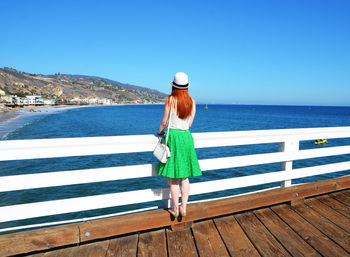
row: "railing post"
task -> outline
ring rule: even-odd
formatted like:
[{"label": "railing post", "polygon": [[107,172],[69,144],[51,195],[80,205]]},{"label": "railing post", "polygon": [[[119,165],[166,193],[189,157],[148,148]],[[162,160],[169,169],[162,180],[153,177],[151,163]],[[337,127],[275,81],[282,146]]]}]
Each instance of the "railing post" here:
[{"label": "railing post", "polygon": [[[163,199],[162,204],[159,204],[161,205],[157,207],[165,209],[171,208],[171,201],[170,194],[169,192],[169,197],[167,199]],[[170,191],[170,183],[169,179],[165,177],[164,180],[164,186],[165,188],[169,188]]]},{"label": "railing post", "polygon": [[[289,141],[281,142],[279,145],[279,152],[285,152],[287,153],[292,152],[299,151],[299,141],[297,140],[287,140]],[[286,161],[282,163],[282,172],[288,172],[286,173],[292,172],[292,168],[293,162],[291,161]],[[291,186],[291,180],[283,180],[285,181],[281,181],[281,187],[287,187]]]}]

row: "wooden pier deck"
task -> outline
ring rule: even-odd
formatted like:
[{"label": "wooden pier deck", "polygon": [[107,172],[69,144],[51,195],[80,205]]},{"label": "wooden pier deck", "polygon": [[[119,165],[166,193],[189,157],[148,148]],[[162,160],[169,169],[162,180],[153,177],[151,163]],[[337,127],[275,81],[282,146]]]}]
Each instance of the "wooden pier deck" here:
[{"label": "wooden pier deck", "polygon": [[64,257],[75,256],[170,256],[265,256],[350,256],[350,189],[335,192],[306,199],[295,204],[280,204],[205,220],[195,222],[190,226],[173,230],[165,228],[134,233],[100,241],[28,255],[38,257],[60,256]]}]

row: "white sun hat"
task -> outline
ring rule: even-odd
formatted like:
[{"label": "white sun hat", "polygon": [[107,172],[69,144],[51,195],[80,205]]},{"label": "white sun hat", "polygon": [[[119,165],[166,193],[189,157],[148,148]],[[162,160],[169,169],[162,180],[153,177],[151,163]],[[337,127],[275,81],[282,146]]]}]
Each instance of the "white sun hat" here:
[{"label": "white sun hat", "polygon": [[175,74],[174,79],[170,84],[174,87],[180,89],[187,89],[190,85],[190,83],[188,81],[188,75],[183,72],[179,72]]}]

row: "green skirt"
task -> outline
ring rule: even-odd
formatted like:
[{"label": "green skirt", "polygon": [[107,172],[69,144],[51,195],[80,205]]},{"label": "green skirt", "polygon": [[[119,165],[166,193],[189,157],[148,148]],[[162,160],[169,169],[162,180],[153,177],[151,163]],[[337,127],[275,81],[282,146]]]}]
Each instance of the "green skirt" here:
[{"label": "green skirt", "polygon": [[[198,176],[202,175],[195,150],[194,145],[193,137],[189,130],[169,129],[168,146],[170,150],[170,157],[165,164],[160,162],[157,167],[157,172],[159,175],[171,178],[185,178],[194,176]],[[165,134],[164,141],[166,137]]]}]

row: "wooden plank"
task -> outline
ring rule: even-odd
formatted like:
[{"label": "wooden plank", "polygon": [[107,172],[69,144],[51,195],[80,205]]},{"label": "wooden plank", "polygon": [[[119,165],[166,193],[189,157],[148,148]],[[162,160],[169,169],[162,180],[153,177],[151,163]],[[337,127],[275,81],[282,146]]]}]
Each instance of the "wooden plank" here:
[{"label": "wooden plank", "polygon": [[344,194],[349,197],[350,197],[350,189],[346,190],[344,190],[340,192]]},{"label": "wooden plank", "polygon": [[340,198],[335,198],[328,196],[321,196],[316,198],[324,204],[330,207],[343,215],[349,218],[350,218],[350,205],[347,205],[343,203],[344,202],[338,199]]},{"label": "wooden plank", "polygon": [[321,198],[308,199],[305,202],[306,205],[310,207],[314,210],[319,214],[326,218],[349,233],[350,233],[350,211],[348,217],[345,216],[341,214],[342,213],[337,210],[337,203],[341,203],[329,197],[324,197],[326,198],[322,198],[323,199],[332,199],[331,203],[332,202],[334,201],[334,209],[332,206],[324,204],[322,200],[321,199]]},{"label": "wooden plank", "polygon": [[227,216],[220,218],[214,219],[215,224],[231,256],[243,256],[256,257],[260,255],[256,249],[245,234],[244,232],[233,216]]},{"label": "wooden plank", "polygon": [[151,257],[149,256],[156,257],[162,257],[167,256],[166,241],[165,234],[165,230],[163,229],[161,230],[156,230],[156,231],[140,233],[139,237],[138,248],[138,257],[142,257],[144,256]]},{"label": "wooden plank", "polygon": [[[318,200],[324,204],[327,205],[338,212],[347,217],[350,218],[350,205],[345,204],[337,199],[331,197],[327,195],[325,195],[323,196],[317,197]],[[349,198],[350,200],[350,197]]]},{"label": "wooden plank", "polygon": [[307,243],[295,232],[283,221],[269,208],[264,208],[266,209],[261,209],[254,212],[259,219],[267,228],[278,240],[288,251],[292,256],[320,256],[318,252],[316,251]]},{"label": "wooden plank", "polygon": [[348,206],[350,206],[350,194],[346,193],[350,191],[339,191],[341,192],[337,192],[330,194],[330,198],[331,197],[340,202]]},{"label": "wooden plank", "polygon": [[291,256],[286,250],[275,238],[265,227],[259,220],[252,212],[247,212],[235,215],[234,215],[237,220],[251,241],[262,256]]},{"label": "wooden plank", "polygon": [[57,251],[48,251],[50,252],[46,252],[42,257],[57,257]]},{"label": "wooden plank", "polygon": [[49,228],[40,229],[28,231],[9,234],[1,235],[0,238],[0,256],[5,256],[44,250],[66,245],[79,244],[79,227],[75,224],[70,224],[72,225],[67,225]]},{"label": "wooden plank", "polygon": [[105,241],[96,242],[88,244],[84,244],[74,248],[73,256],[76,257],[99,256],[105,256],[108,248],[109,242],[109,240],[105,240]]},{"label": "wooden plank", "polygon": [[331,257],[338,256],[350,256],[345,250],[326,236],[297,213],[291,209],[291,207],[287,205],[279,205],[270,208],[286,223],[296,232],[308,243],[323,256],[327,256]]},{"label": "wooden plank", "polygon": [[[273,189],[271,190],[218,200],[188,205],[187,215],[182,222],[189,222],[199,220],[230,214],[236,212],[257,208],[280,203],[299,199],[328,192],[336,191],[341,189],[350,187],[350,176],[338,178],[283,188]],[[128,215],[86,222],[79,225],[80,229],[80,237],[82,242],[96,239],[103,238],[140,231],[157,228],[170,226],[178,223],[178,220],[172,220],[169,213],[163,210],[156,210],[147,212]],[[90,233],[90,237],[85,237],[86,232]]]},{"label": "wooden plank", "polygon": [[[75,247],[68,247],[70,248],[66,248],[58,250],[57,249],[57,253],[56,257],[74,257],[76,256],[73,256],[74,248]],[[79,246],[74,246],[77,247]]]},{"label": "wooden plank", "polygon": [[193,222],[182,222],[177,224],[171,225],[171,230],[177,230],[190,229],[192,226]]},{"label": "wooden plank", "polygon": [[289,205],[290,204],[292,206],[299,205],[304,203],[304,198],[300,199],[298,199],[290,201]]},{"label": "wooden plank", "polygon": [[308,206],[306,205],[299,205],[301,206],[296,206],[292,208],[297,211],[300,215],[310,223],[317,228],[324,234],[337,243],[350,253],[350,233],[347,232],[337,226],[326,218],[322,216],[314,210]]},{"label": "wooden plank", "polygon": [[[171,215],[168,211],[164,210],[154,210],[145,212],[132,214],[110,218],[90,221],[80,224],[80,228],[81,240],[83,242],[101,238],[109,237],[142,231],[150,229],[165,227],[170,225],[179,223],[177,219],[172,219]],[[84,236],[86,232],[89,232],[89,237]]]},{"label": "wooden plank", "polygon": [[217,230],[213,221],[211,220],[207,220],[199,222],[193,224],[192,229],[198,251],[199,256],[203,257],[208,256],[230,256],[226,249],[225,245],[220,236]]},{"label": "wooden plank", "polygon": [[55,250],[49,250],[48,252],[35,254],[31,255],[28,256],[33,257],[74,257],[73,254],[74,248],[79,246],[71,246],[73,247],[69,247]]},{"label": "wooden plank", "polygon": [[181,229],[175,230],[173,231],[168,229],[166,230],[167,236],[167,245],[169,256],[193,257],[194,257],[198,256],[193,237],[190,228],[186,228],[188,229]]},{"label": "wooden plank", "polygon": [[116,257],[120,256],[127,257],[136,257],[137,251],[138,235],[136,234],[132,234],[134,235],[123,236],[118,238],[112,239],[110,241],[109,247],[107,251],[106,257]]}]

